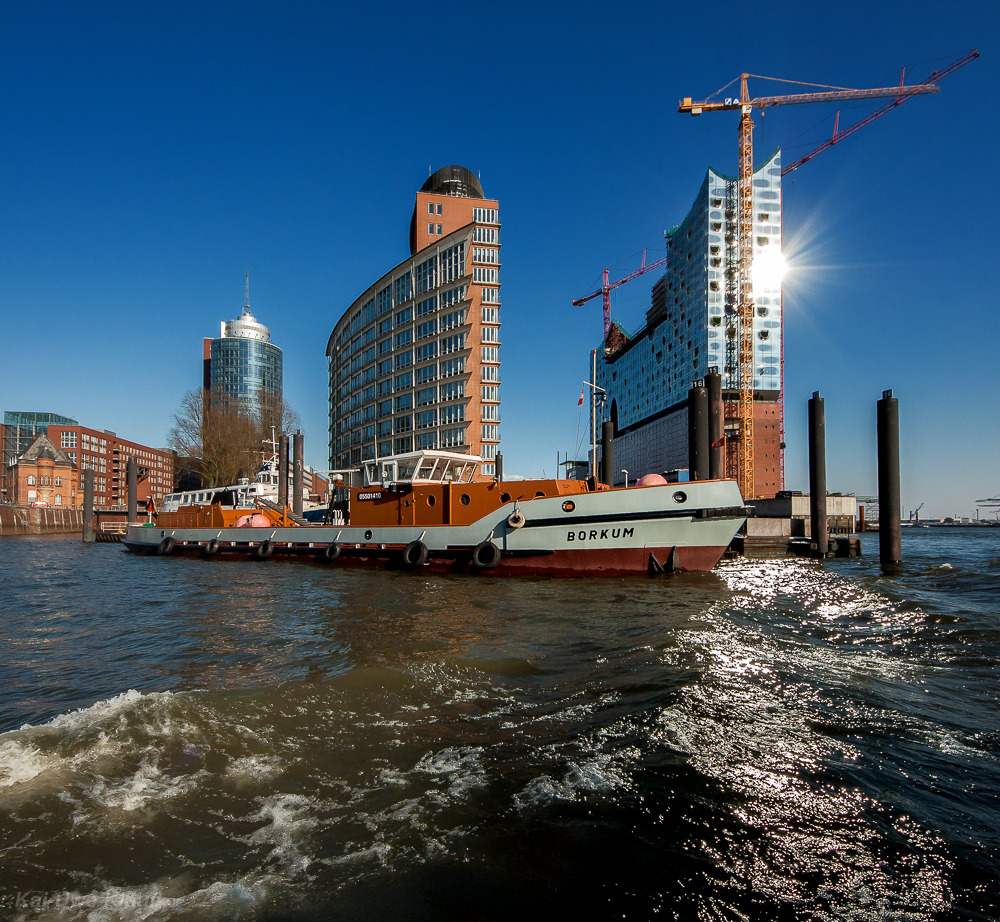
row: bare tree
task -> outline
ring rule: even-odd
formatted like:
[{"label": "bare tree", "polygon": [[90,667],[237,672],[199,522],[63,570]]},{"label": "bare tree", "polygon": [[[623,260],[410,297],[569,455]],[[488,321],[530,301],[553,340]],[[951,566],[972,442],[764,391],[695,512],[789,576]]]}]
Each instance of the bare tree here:
[{"label": "bare tree", "polygon": [[219,486],[234,483],[240,478],[252,476],[260,464],[263,441],[270,440],[272,424],[277,435],[287,433],[298,421],[297,415],[277,396],[269,396],[259,404],[259,411],[223,394],[212,394],[208,389],[198,389],[185,395],[168,436],[169,442],[179,455],[191,459],[205,486]]},{"label": "bare tree", "polygon": [[259,409],[259,443],[271,441],[273,428],[273,436],[289,435],[300,427],[301,423],[297,413],[286,403],[280,395],[270,394],[260,391],[256,402]]}]

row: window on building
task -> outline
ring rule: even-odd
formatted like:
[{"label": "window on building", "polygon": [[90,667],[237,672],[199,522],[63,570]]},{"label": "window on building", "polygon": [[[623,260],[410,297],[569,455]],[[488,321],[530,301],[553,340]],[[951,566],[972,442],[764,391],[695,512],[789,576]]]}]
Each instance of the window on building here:
[{"label": "window on building", "polygon": [[454,429],[443,430],[440,434],[440,445],[442,449],[464,446],[465,442],[465,428],[456,428]]},{"label": "window on building", "polygon": [[491,209],[478,207],[474,209],[473,219],[475,223],[486,224],[500,225],[498,209]]},{"label": "window on building", "polygon": [[424,344],[417,347],[416,352],[416,362],[419,363],[429,361],[435,358],[437,354],[438,343],[435,340]]},{"label": "window on building", "polygon": [[445,250],[441,255],[441,275],[440,284],[446,284],[462,277],[465,273],[465,245],[464,241]]},{"label": "window on building", "polygon": [[497,265],[500,263],[498,249],[487,247],[473,247],[473,260],[476,262]]},{"label": "window on building", "polygon": [[466,358],[463,356],[458,358],[446,360],[441,362],[439,367],[440,371],[440,375],[442,378],[460,375],[465,373],[466,367]]},{"label": "window on building", "polygon": [[27,486],[34,486],[36,482],[35,475],[28,475],[27,480]]},{"label": "window on building", "polygon": [[[393,301],[397,306],[409,300],[412,296],[412,278],[410,272],[406,272],[393,282]],[[397,323],[400,322],[397,316]]]},{"label": "window on building", "polygon": [[462,309],[442,316],[440,329],[443,332],[465,325],[467,313],[466,309]]},{"label": "window on building", "polygon": [[437,259],[436,255],[424,261],[416,267],[416,289],[417,293],[422,293],[430,291],[438,286],[437,277]]},{"label": "window on building", "polygon": [[466,338],[467,334],[463,333],[441,339],[440,343],[441,349],[441,354],[448,354],[457,351],[464,350],[466,345]]},{"label": "window on building", "polygon": [[465,286],[461,286],[442,293],[440,298],[441,308],[446,308],[465,299]]},{"label": "window on building", "polygon": [[464,404],[455,404],[450,406],[445,407],[440,410],[440,425],[451,425],[465,420],[465,408]]},{"label": "window on building", "polygon": [[442,205],[443,204],[439,203],[436,206],[436,214],[438,215],[442,215]]}]

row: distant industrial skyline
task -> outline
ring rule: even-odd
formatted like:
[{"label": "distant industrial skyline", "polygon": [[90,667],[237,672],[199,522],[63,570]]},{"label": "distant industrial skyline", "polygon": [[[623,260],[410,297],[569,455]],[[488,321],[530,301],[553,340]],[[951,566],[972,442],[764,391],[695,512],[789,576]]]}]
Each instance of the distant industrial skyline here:
[{"label": "distant industrial skyline", "polygon": [[[577,402],[589,352],[601,334],[600,300],[576,309],[570,301],[595,289],[605,265],[622,274],[638,267],[641,251],[663,255],[663,232],[682,221],[707,167],[735,176],[737,119],[731,112],[694,120],[675,111],[680,97],[704,98],[744,71],[838,86],[891,86],[905,64],[909,82],[976,45],[983,57],[942,82],[940,93],[914,100],[784,178],[783,248],[791,269],[785,279],[786,486],[806,490],[806,400],[817,389],[826,398],[829,488],[875,493],[875,402],[887,387],[900,399],[903,506],[924,516],[973,515],[976,500],[1000,491],[1000,431],[978,395],[997,392],[1000,374],[990,348],[998,298],[985,273],[1000,234],[989,217],[1000,204],[992,176],[998,131],[988,105],[997,74],[998,11],[982,4],[847,3],[835,9],[778,6],[747,22],[742,5],[721,3],[708,18],[702,8],[578,5],[571,17],[555,4],[471,11],[460,21],[397,2],[371,11],[309,3],[280,11],[264,3],[178,4],[166,8],[27,5],[6,10],[0,41],[0,71],[7,86],[0,143],[0,312],[5,323],[0,408],[60,413],[148,445],[162,445],[183,397],[201,377],[198,345],[232,309],[249,267],[254,279],[254,308],[284,352],[284,398],[302,419],[308,464],[325,469],[329,415],[325,342],[338,316],[407,246],[397,209],[427,177],[427,164],[464,163],[503,204],[503,452],[508,473],[555,474],[557,451],[585,457],[590,428]],[[780,146],[786,163],[831,135],[837,106],[769,109],[755,120],[756,166]],[[649,286],[637,280],[614,294],[612,314],[628,331],[640,329],[649,303]],[[472,80],[458,88],[444,82],[450,48],[472,48]],[[878,106],[842,108],[842,124]]]}]

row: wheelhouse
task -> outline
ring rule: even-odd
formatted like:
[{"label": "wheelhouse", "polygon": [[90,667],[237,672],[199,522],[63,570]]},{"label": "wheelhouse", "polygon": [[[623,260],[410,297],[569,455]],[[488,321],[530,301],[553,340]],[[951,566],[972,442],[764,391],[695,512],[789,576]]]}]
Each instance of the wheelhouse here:
[{"label": "wheelhouse", "polygon": [[369,487],[378,485],[385,486],[395,483],[469,483],[474,481],[483,460],[480,456],[441,451],[422,450],[364,462],[363,469],[364,485]]}]

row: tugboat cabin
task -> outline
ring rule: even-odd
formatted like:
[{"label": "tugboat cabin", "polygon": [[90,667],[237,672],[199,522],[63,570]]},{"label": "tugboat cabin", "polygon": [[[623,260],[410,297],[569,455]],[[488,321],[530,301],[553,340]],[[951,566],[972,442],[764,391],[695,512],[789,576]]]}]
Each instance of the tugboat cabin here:
[{"label": "tugboat cabin", "polygon": [[[346,524],[379,527],[405,525],[426,527],[469,525],[501,507],[509,506],[516,513],[520,502],[551,496],[577,495],[592,491],[587,481],[557,480],[476,480],[482,459],[478,456],[435,450],[422,450],[365,462],[362,469],[363,485],[344,490],[350,499],[336,505],[345,513]],[[608,489],[599,484],[597,490]]]},{"label": "tugboat cabin", "polygon": [[421,450],[365,462],[363,466],[364,483],[366,487],[378,486],[387,487],[396,483],[444,483],[459,482],[470,483],[474,481],[482,461],[478,455],[469,455],[443,451]]}]

